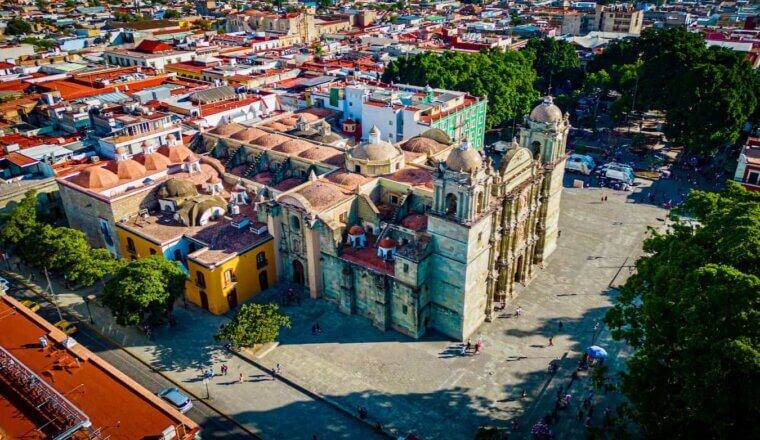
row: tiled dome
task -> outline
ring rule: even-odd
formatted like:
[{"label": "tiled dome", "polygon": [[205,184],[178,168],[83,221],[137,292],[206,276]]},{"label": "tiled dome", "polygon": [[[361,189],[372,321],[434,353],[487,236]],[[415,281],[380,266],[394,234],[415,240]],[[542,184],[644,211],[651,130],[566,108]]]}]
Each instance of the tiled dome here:
[{"label": "tiled dome", "polygon": [[297,139],[293,139],[276,146],[271,150],[274,151],[290,154],[296,155],[315,147],[315,145],[303,140]]},{"label": "tiled dome", "polygon": [[237,132],[230,136],[230,139],[238,140],[242,142],[249,142],[254,140],[267,134],[266,132],[260,129],[252,127],[250,127],[243,130]]},{"label": "tiled dome", "polygon": [[147,173],[146,168],[141,164],[135,160],[131,159],[125,159],[117,160],[119,159],[109,161],[105,168],[115,174],[116,174],[119,179],[124,180],[135,180],[144,177]]},{"label": "tiled dome", "polygon": [[529,117],[533,122],[550,123],[555,123],[561,121],[563,116],[561,110],[555,105],[554,105],[551,97],[546,97],[543,102],[534,108],[531,112]]},{"label": "tiled dome", "polygon": [[139,162],[149,171],[160,171],[165,170],[170,166],[171,162],[168,157],[156,152],[146,153],[140,154],[135,156],[135,160]]},{"label": "tiled dome", "polygon": [[116,174],[100,166],[93,166],[85,169],[71,179],[72,182],[85,188],[92,189],[100,189],[118,185],[119,179]]},{"label": "tiled dome", "polygon": [[406,142],[402,146],[403,150],[415,153],[430,154],[434,154],[440,152],[448,146],[429,138],[421,137],[415,137]]},{"label": "tiled dome", "polygon": [[264,148],[270,149],[276,146],[288,141],[290,138],[277,134],[267,134],[267,135],[260,137],[252,142],[252,144],[260,146]]},{"label": "tiled dome", "polygon": [[244,129],[245,127],[237,123],[231,123],[222,125],[211,130],[209,133],[217,135],[222,136],[228,137]]},{"label": "tiled dome", "polygon": [[[464,146],[453,149],[449,154],[446,160],[446,167],[451,170],[470,173],[479,170],[482,166],[483,162],[479,152],[473,149]],[[464,140],[462,144],[466,144],[466,140]]]},{"label": "tiled dome", "polygon": [[298,156],[307,159],[320,162],[327,161],[337,156],[341,156],[344,154],[342,152],[335,149],[326,147],[314,146],[314,147],[299,154]]},{"label": "tiled dome", "polygon": [[159,148],[158,152],[162,154],[168,158],[172,163],[180,163],[188,161],[194,161],[199,160],[198,156],[190,150],[190,149],[183,145],[175,145],[171,146],[165,145]]}]

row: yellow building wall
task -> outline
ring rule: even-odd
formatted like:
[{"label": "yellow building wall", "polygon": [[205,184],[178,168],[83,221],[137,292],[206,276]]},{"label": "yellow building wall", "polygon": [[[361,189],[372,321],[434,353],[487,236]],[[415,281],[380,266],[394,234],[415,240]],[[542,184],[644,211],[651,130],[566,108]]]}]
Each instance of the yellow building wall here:
[{"label": "yellow building wall", "polygon": [[[191,275],[186,284],[186,293],[187,299],[202,307],[201,291],[205,292],[208,300],[208,310],[215,314],[223,314],[230,310],[228,299],[228,294],[236,288],[238,305],[262,291],[258,276],[262,272],[266,272],[269,287],[274,285],[277,280],[274,249],[274,240],[270,239],[258,246],[213,268],[209,268],[188,258],[188,269]],[[257,268],[257,255],[261,252],[265,252],[267,265],[261,269]],[[236,281],[225,285],[225,271],[232,269]],[[202,272],[205,280],[205,289],[199,286],[197,272]]]},{"label": "yellow building wall", "polygon": [[177,73],[177,75],[181,77],[201,80],[204,78],[200,72],[193,70],[184,69],[180,67],[176,66],[166,66],[165,70]]},{"label": "yellow building wall", "polygon": [[[158,245],[138,235],[117,226],[116,230],[119,238],[121,253],[127,260],[135,260],[153,255],[150,251],[151,249],[155,250],[155,254],[163,256],[163,249]],[[134,248],[135,252],[130,252],[128,245],[128,238],[132,239],[134,243]]]}]

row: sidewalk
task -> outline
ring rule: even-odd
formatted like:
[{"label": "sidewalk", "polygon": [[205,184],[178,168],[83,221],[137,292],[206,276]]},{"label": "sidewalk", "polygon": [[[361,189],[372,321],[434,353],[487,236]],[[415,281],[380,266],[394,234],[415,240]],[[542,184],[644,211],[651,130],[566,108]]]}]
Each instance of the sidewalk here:
[{"label": "sidewalk", "polygon": [[[212,315],[189,303],[184,307],[181,299],[175,304],[174,315],[178,323],[174,328],[166,326],[156,329],[151,340],[135,327],[122,327],[116,324],[108,309],[100,306],[97,300],[89,305],[95,329],[122,346],[126,350],[163,373],[169,378],[199,398],[205,398],[207,391],[201,377],[202,373],[212,368],[216,374],[208,386],[209,403],[264,438],[311,439],[314,434],[320,439],[349,438],[382,438],[367,424],[310,395],[305,394],[281,380],[271,380],[271,376],[240,356],[230,354],[212,339],[221,324],[229,321],[229,317]],[[55,295],[45,294],[55,299],[59,306],[67,309],[84,321],[90,322],[84,298],[92,294],[99,296],[101,288],[100,284],[75,291],[64,287],[60,279],[50,278]],[[14,271],[28,284],[42,293],[47,285],[44,275],[23,265],[20,270]],[[228,376],[221,376],[221,364],[229,366]],[[287,379],[287,365],[282,376]],[[243,383],[239,383],[239,374],[243,375]]]}]

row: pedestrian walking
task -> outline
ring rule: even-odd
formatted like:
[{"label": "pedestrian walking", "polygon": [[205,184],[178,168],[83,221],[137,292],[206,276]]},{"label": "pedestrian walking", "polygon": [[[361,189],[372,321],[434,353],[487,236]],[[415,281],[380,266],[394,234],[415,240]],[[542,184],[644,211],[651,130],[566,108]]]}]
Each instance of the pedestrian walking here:
[{"label": "pedestrian walking", "polygon": [[552,346],[554,345],[553,342],[553,337],[549,337],[548,346]]},{"label": "pedestrian walking", "polygon": [[467,346],[463,345],[462,344],[460,351],[460,355],[462,356],[466,356],[467,352]]},{"label": "pedestrian walking", "polygon": [[275,380],[277,375],[277,371],[276,368],[273,367],[271,370],[271,380],[273,381]]},{"label": "pedestrian walking", "polygon": [[522,310],[520,306],[517,306],[515,310],[515,317],[518,318],[521,316]]},{"label": "pedestrian walking", "polygon": [[242,383],[244,382],[243,378],[243,374],[241,373],[239,373],[239,383],[243,384]]},{"label": "pedestrian walking", "polygon": [[215,374],[213,367],[212,366],[209,370],[209,376],[214,378]]},{"label": "pedestrian walking", "polygon": [[560,320],[558,323],[558,328],[560,331],[563,330],[564,324],[563,325],[563,321]]},{"label": "pedestrian walking", "polygon": [[275,367],[276,369],[277,374],[280,375],[282,370],[282,368],[281,364],[277,363]]},{"label": "pedestrian walking", "polygon": [[466,349],[467,351],[471,351],[472,349],[472,343],[471,339],[468,338],[466,345]]},{"label": "pedestrian walking", "polygon": [[228,372],[228,366],[225,364],[224,363],[221,367],[221,371],[223,376],[226,376]]},{"label": "pedestrian walking", "polygon": [[521,393],[521,398],[524,399],[527,397],[527,392],[524,388]]},{"label": "pedestrian walking", "polygon": [[561,232],[563,231],[559,230],[558,231],[557,238],[558,240],[561,236]]},{"label": "pedestrian walking", "polygon": [[480,354],[480,353],[482,346],[480,342],[477,342],[475,345],[475,353],[476,355]]}]

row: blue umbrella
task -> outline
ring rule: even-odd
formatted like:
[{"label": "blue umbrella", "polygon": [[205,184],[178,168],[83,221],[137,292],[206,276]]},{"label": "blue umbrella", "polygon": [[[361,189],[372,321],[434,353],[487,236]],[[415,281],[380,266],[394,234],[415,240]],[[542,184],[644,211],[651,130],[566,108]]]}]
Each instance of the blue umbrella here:
[{"label": "blue umbrella", "polygon": [[606,350],[598,346],[594,345],[589,347],[585,350],[585,353],[589,355],[591,358],[602,359],[606,358],[607,354]]}]

